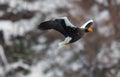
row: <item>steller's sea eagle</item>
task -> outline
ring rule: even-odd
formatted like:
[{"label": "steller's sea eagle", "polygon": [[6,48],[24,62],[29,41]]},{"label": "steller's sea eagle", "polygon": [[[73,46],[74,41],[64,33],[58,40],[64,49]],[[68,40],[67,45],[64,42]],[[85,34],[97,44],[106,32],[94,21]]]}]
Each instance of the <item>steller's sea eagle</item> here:
[{"label": "steller's sea eagle", "polygon": [[80,27],[77,27],[72,24],[67,17],[63,17],[56,19],[43,22],[38,25],[38,29],[44,30],[53,29],[59,32],[65,36],[65,40],[64,41],[59,43],[59,45],[58,43],[59,47],[62,47],[70,44],[80,39],[85,33],[92,32],[93,30],[91,26],[93,24],[93,20],[90,20],[88,21]]}]

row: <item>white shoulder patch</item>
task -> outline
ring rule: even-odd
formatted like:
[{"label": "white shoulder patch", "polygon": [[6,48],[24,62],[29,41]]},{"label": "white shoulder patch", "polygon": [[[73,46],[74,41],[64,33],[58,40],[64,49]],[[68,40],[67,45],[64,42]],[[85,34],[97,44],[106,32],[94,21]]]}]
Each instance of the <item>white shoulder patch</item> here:
[{"label": "white shoulder patch", "polygon": [[88,21],[79,28],[85,28],[89,22],[90,23],[94,21],[92,20],[90,20]]},{"label": "white shoulder patch", "polygon": [[64,19],[66,26],[73,27],[77,27],[75,26],[71,23],[67,17],[63,17],[60,19]]}]

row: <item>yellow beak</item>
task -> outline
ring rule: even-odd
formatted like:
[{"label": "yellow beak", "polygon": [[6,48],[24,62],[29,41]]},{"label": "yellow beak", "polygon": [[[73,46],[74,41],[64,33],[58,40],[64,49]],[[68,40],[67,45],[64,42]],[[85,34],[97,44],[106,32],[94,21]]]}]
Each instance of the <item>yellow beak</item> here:
[{"label": "yellow beak", "polygon": [[93,32],[93,31],[92,27],[89,27],[88,30],[89,32]]}]

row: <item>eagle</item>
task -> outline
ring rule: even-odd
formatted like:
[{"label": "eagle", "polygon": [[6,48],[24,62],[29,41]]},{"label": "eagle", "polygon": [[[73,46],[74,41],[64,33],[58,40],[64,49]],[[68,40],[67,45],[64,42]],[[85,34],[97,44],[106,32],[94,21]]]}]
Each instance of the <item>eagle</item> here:
[{"label": "eagle", "polygon": [[63,35],[65,36],[65,40],[61,42],[58,44],[59,48],[69,45],[72,43],[76,42],[77,41],[84,35],[89,32],[93,32],[93,28],[91,27],[93,24],[93,20],[90,20],[88,21],[80,27],[75,26],[71,23],[67,17],[62,17],[60,18],[59,18],[52,20],[45,21],[41,23],[37,26],[38,28],[38,29],[42,30],[46,30],[53,29],[59,32]]}]

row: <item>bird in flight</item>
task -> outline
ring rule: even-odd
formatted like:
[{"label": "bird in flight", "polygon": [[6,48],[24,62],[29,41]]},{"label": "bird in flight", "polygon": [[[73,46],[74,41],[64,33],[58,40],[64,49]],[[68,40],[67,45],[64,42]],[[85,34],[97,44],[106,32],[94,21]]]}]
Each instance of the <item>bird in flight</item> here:
[{"label": "bird in flight", "polygon": [[38,29],[44,30],[53,29],[59,32],[65,36],[65,40],[62,42],[61,42],[58,44],[59,48],[69,45],[74,42],[75,42],[80,39],[83,35],[89,32],[92,32],[93,30],[91,26],[92,26],[93,22],[93,20],[90,20],[88,21],[80,27],[75,26],[71,23],[67,17],[63,17],[56,19],[43,22],[38,25]]}]

